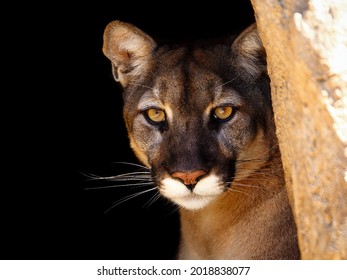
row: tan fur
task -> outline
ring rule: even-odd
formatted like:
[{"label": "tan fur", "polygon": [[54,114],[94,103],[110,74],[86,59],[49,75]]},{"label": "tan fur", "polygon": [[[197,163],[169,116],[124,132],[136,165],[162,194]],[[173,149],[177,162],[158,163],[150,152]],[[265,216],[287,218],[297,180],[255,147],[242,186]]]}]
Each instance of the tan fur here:
[{"label": "tan fur", "polygon": [[259,63],[255,59],[259,52],[264,52],[257,29],[256,30],[255,25],[252,25],[245,30],[244,30],[240,36],[235,40],[233,44],[233,48],[235,52],[241,54],[236,61],[238,65],[244,68],[251,76],[255,77],[259,72]]},{"label": "tan fur", "polygon": [[152,38],[134,26],[120,21],[114,21],[109,23],[105,29],[103,51],[105,56],[109,58],[117,69],[118,79],[123,86],[127,86],[127,80],[125,75],[128,71],[132,71],[131,75],[138,76],[148,67],[148,56],[155,47],[156,45]]},{"label": "tan fur", "polygon": [[136,142],[131,135],[129,135],[130,143],[130,145],[133,150],[135,154],[144,165],[146,165],[146,167],[150,168],[150,163],[149,165],[147,157],[145,153],[139,146]]},{"label": "tan fur", "polygon": [[[217,200],[200,210],[192,211],[181,209],[182,239],[178,259],[295,259],[299,256],[294,222],[291,217],[291,210],[285,189],[280,161],[278,157],[261,164],[265,167],[258,169],[257,173],[252,175],[248,174],[247,178],[235,181],[233,187]],[[269,172],[269,168],[273,168],[273,173]],[[262,170],[265,174],[259,174]]]},{"label": "tan fur", "polygon": [[[114,21],[105,28],[103,52],[112,62],[114,76],[124,87],[124,117],[132,149],[140,161],[152,170],[152,177],[161,194],[180,206],[181,231],[182,235],[178,258],[183,259],[296,259],[300,257],[297,241],[296,228],[284,185],[283,172],[273,119],[266,65],[266,55],[254,24],[241,33],[231,45],[218,45],[210,47],[157,47],[153,39],[131,24]],[[154,123],[146,118],[146,110],[153,108],[163,110],[166,116],[163,123]],[[213,113],[217,107],[231,106],[234,113],[228,120],[219,121]]]}]

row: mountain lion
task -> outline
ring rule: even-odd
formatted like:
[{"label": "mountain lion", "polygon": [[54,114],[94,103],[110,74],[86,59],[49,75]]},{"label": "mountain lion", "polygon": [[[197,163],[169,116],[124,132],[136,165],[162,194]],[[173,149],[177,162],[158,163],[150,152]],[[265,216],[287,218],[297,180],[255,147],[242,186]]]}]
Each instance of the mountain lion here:
[{"label": "mountain lion", "polygon": [[270,91],[270,83],[266,67],[266,55],[254,24],[242,32],[232,43],[192,44],[175,46],[159,45],[148,35],[133,25],[119,21],[113,21],[105,28],[103,51],[112,64],[113,77],[123,86],[124,116],[131,147],[140,161],[150,169],[153,182],[161,194],[180,207],[181,239],[178,259],[296,259],[300,257],[297,241],[296,228],[284,185],[284,177],[274,125]]}]

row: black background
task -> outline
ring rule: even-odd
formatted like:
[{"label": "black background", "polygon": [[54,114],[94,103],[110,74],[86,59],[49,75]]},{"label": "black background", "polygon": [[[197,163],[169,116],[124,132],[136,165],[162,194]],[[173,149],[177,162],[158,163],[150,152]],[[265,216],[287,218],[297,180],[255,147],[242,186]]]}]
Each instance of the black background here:
[{"label": "black background", "polygon": [[218,1],[193,3],[170,1],[141,2],[141,6],[135,2],[123,3],[116,1],[98,1],[88,6],[60,6],[40,7],[40,14],[28,12],[25,18],[18,15],[18,21],[24,26],[20,40],[25,49],[17,66],[14,95],[18,121],[12,128],[14,139],[12,145],[4,146],[4,152],[10,153],[11,160],[6,164],[13,172],[5,173],[1,199],[1,227],[3,244],[0,253],[1,259],[171,259],[175,257],[179,235],[178,213],[172,205],[162,198],[150,205],[145,205],[155,193],[150,192],[121,204],[107,212],[114,202],[143,188],[120,188],[87,190],[86,188],[106,185],[105,182],[91,182],[82,174],[87,171],[104,177],[138,170],[132,167],[113,163],[120,161],[138,163],[130,149],[121,111],[122,106],[121,89],[111,76],[111,64],[102,53],[102,37],[105,26],[111,21],[117,19],[132,23],[156,39],[174,41],[211,38],[239,32],[255,20],[250,2],[246,0],[228,1]]}]

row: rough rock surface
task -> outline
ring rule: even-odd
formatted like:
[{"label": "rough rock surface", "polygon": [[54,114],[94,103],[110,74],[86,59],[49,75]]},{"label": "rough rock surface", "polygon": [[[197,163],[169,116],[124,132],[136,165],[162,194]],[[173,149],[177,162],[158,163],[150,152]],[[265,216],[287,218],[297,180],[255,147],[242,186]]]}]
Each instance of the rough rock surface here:
[{"label": "rough rock surface", "polygon": [[347,259],[347,61],[347,0],[251,0],[255,12],[258,28],[268,56],[268,67],[272,85],[273,104],[278,137],[286,176],[286,182],[298,228],[299,244],[303,259]]}]

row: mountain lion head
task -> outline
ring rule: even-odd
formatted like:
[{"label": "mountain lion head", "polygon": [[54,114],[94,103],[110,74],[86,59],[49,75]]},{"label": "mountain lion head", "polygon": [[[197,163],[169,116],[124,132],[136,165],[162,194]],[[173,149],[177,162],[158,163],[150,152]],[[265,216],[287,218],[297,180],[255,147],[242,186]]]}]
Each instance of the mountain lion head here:
[{"label": "mountain lion head", "polygon": [[103,51],[112,64],[113,77],[123,86],[124,117],[132,149],[143,164],[150,168],[154,182],[163,196],[184,208],[194,210],[202,208],[215,201],[236,183],[265,165],[268,158],[272,156],[276,142],[272,113],[269,82],[266,70],[265,52],[258,35],[256,25],[252,25],[239,35],[232,43],[204,44],[173,46],[160,46],[148,35],[133,25],[118,21],[113,21],[105,28]]}]

